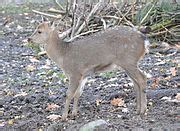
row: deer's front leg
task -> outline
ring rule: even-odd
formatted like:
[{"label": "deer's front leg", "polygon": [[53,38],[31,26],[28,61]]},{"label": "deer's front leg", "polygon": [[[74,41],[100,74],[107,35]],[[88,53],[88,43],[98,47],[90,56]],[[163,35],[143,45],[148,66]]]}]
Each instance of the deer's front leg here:
[{"label": "deer's front leg", "polygon": [[88,78],[84,78],[82,77],[79,83],[79,86],[76,91],[74,95],[74,102],[73,107],[72,116],[76,116],[78,111],[78,102],[79,98],[81,95],[83,91],[85,83],[86,83],[87,79]]},{"label": "deer's front leg", "polygon": [[64,111],[62,116],[62,120],[66,120],[68,115],[69,110],[69,106],[71,101],[72,100],[76,90],[77,90],[77,89],[79,85],[79,83],[80,77],[77,77],[77,75],[70,78],[70,80],[69,87],[66,93],[66,101]]}]

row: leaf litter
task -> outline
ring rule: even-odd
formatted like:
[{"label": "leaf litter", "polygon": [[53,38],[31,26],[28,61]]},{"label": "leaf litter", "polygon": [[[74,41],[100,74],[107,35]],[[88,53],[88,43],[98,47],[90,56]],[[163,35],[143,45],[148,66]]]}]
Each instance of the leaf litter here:
[{"label": "leaf litter", "polygon": [[[22,40],[28,37],[35,28],[35,22],[40,21],[41,16],[30,13],[26,15],[22,13],[22,15],[10,15],[10,20],[5,21],[6,15],[0,15],[0,26],[4,34],[0,38],[0,46],[3,52],[1,59],[3,72],[0,75],[3,79],[1,86],[1,94],[0,109],[4,111],[0,116],[3,120],[0,120],[0,127],[13,127],[20,126],[21,128],[33,130],[40,128],[46,128],[61,118],[65,97],[65,93],[67,88],[66,82],[63,82],[64,78],[60,69],[47,58],[46,54],[38,56],[36,52],[23,44]],[[70,128],[74,126],[78,126],[79,123],[85,124],[89,121],[100,118],[107,120],[110,126],[115,129],[124,128],[142,127],[146,128],[161,127],[165,129],[164,127],[170,127],[172,123],[177,123],[178,115],[168,116],[170,111],[177,112],[177,101],[179,101],[178,76],[179,70],[178,72],[179,63],[177,58],[179,54],[176,49],[169,53],[170,47],[163,47],[154,49],[150,49],[150,54],[146,54],[144,58],[139,65],[142,70],[151,74],[152,77],[148,79],[148,85],[147,92],[149,104],[146,121],[137,118],[135,111],[135,95],[132,84],[130,83],[128,78],[123,71],[119,71],[114,75],[119,79],[109,79],[108,76],[101,76],[97,75],[92,77],[85,87],[84,92],[80,99],[80,110],[78,115],[73,124],[66,122],[60,122],[54,126],[60,129]],[[62,80],[54,74],[47,74],[47,70],[52,69],[55,72],[60,72]],[[113,99],[109,98],[116,93],[121,94],[126,94],[126,97],[117,97]],[[153,119],[155,123],[148,123],[149,119]],[[118,110],[110,113],[111,108],[117,109]],[[53,90],[54,94],[49,95],[50,90]],[[2,22],[6,22],[6,26],[2,26]],[[175,44],[176,48],[180,48],[178,44]],[[25,114],[23,118],[18,118],[23,114]],[[116,112],[121,117],[117,118]],[[49,110],[45,110],[48,106],[49,102]],[[10,126],[7,125],[9,120]],[[157,43],[157,45],[161,45],[161,43]],[[51,88],[56,86],[59,88]],[[165,90],[168,92],[164,94]],[[24,17],[30,17],[27,19]],[[99,98],[96,101],[95,98]],[[104,102],[105,100],[109,102]]]}]

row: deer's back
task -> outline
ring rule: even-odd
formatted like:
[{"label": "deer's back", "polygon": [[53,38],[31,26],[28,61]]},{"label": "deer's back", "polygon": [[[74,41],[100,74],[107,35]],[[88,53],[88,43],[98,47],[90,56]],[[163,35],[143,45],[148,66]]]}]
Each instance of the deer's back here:
[{"label": "deer's back", "polygon": [[126,63],[131,61],[136,63],[144,53],[145,50],[144,45],[144,40],[143,36],[140,32],[136,31],[129,27],[124,26],[120,26],[112,28],[106,30],[106,31],[96,33],[87,37],[83,39],[76,40],[76,41],[72,43],[71,47],[64,60],[68,62],[66,66],[71,65],[72,68],[72,63],[75,67],[77,64],[79,68],[83,68],[87,66],[103,65],[107,65],[111,63],[116,63],[116,61],[121,61]]},{"label": "deer's back", "polygon": [[130,44],[131,40],[136,41],[138,39],[144,40],[145,39],[143,34],[138,31],[135,31],[137,30],[127,26],[117,26],[108,29],[104,31],[101,31],[97,33],[91,34],[93,35],[86,36],[82,38],[80,38],[74,41],[73,44],[81,45],[81,46],[89,44],[96,44],[111,45],[112,43],[116,43],[116,45],[122,44],[127,43],[125,44]]}]

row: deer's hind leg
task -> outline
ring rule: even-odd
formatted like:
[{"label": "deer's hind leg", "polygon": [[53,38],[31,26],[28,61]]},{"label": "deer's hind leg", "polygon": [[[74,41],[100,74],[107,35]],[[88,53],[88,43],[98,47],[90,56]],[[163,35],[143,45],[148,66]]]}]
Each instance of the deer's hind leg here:
[{"label": "deer's hind leg", "polygon": [[142,73],[138,67],[134,65],[129,65],[131,66],[124,67],[124,68],[126,71],[129,77],[133,80],[135,89],[136,90],[137,98],[137,110],[139,114],[144,114],[146,112],[147,108],[147,101],[145,89],[147,84],[146,83],[146,76]]}]

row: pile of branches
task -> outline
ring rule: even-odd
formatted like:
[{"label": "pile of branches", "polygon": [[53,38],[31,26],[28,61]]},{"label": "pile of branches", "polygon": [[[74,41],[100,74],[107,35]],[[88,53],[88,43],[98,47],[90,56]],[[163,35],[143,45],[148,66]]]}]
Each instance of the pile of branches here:
[{"label": "pile of branches", "polygon": [[[58,26],[61,32],[60,37],[64,38],[69,42],[73,40],[82,36],[91,34],[115,26],[123,24],[135,28],[151,29],[151,31],[146,35],[151,38],[155,38],[156,40],[167,41],[171,43],[179,41],[178,37],[179,35],[179,26],[180,28],[179,17],[180,13],[177,11],[179,7],[175,5],[170,9],[165,10],[165,7],[161,8],[162,4],[156,2],[147,4],[145,3],[137,4],[139,3],[134,3],[130,4],[126,3],[110,2],[104,2],[104,0],[98,0],[100,1],[95,3],[93,2],[88,3],[84,2],[77,2],[77,0],[71,0],[67,2],[65,6],[63,6],[56,0],[55,1],[58,6],[58,9],[52,8],[48,9],[47,12],[42,12],[35,10],[32,11],[39,14],[44,16],[52,18],[56,26]],[[145,28],[144,27],[149,27]]]}]

